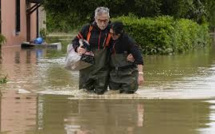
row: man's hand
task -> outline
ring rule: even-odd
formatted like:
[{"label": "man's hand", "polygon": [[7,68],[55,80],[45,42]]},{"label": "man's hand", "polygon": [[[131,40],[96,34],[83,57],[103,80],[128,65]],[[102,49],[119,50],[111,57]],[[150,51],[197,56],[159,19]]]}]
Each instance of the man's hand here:
[{"label": "man's hand", "polygon": [[136,61],[135,60],[132,54],[129,54],[127,57],[127,61],[132,62]]},{"label": "man's hand", "polygon": [[137,64],[138,72],[138,85],[139,85],[143,84],[144,80],[143,66],[144,65],[139,64],[138,66]]},{"label": "man's hand", "polygon": [[80,55],[84,54],[86,51],[86,49],[85,49],[80,46],[77,48],[77,53]]},{"label": "man's hand", "polygon": [[138,85],[142,85],[144,83],[144,79],[143,74],[138,74]]}]

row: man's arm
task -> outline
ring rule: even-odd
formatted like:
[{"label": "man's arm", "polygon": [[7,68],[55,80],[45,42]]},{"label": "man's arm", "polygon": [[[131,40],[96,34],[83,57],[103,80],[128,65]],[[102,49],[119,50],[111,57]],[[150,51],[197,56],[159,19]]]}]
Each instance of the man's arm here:
[{"label": "man's arm", "polygon": [[[129,55],[131,55],[130,58],[132,59],[133,56],[133,62],[137,65],[138,71],[138,83],[139,85],[143,84],[144,80],[143,65],[144,63],[142,55],[140,50],[137,44],[133,41],[132,40],[129,44],[130,48],[129,46],[131,54]],[[128,60],[128,57],[127,58]]]},{"label": "man's arm", "polygon": [[138,70],[138,83],[139,85],[143,84],[144,80],[144,76],[142,75],[144,75],[143,70],[143,66],[144,65],[140,64],[138,66],[137,64]]},{"label": "man's arm", "polygon": [[82,39],[86,39],[87,34],[89,27],[89,25],[85,25],[78,34],[72,41],[73,47],[76,52],[78,52],[78,49],[80,45],[79,40]]}]

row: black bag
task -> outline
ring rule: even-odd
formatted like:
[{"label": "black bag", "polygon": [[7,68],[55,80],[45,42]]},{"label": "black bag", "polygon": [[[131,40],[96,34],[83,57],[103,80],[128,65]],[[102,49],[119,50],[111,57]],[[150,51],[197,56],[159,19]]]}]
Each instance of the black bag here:
[{"label": "black bag", "polygon": [[80,60],[91,64],[95,64],[95,60],[93,55],[89,55],[83,54],[82,53],[81,58]]},{"label": "black bag", "polygon": [[86,49],[87,52],[81,55],[81,59],[79,60],[86,62],[87,63],[94,64],[95,62],[94,55],[92,51],[91,50],[90,45],[86,40],[82,39],[80,39],[79,42],[82,47]]}]

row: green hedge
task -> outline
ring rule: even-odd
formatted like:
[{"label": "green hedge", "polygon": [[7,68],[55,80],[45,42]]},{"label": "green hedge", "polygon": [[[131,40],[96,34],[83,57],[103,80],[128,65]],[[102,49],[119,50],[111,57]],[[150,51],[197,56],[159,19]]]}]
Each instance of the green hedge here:
[{"label": "green hedge", "polygon": [[125,26],[125,30],[132,36],[141,47],[144,54],[164,54],[181,53],[186,51],[191,50],[197,47],[201,47],[205,46],[210,43],[209,42],[209,37],[208,26],[207,24],[201,25],[197,24],[197,23],[187,19],[178,19],[176,20],[172,17],[168,16],[164,16],[152,18],[142,18],[138,19],[137,17],[133,16],[123,16],[118,18],[115,18],[111,21],[121,21],[123,22]]}]

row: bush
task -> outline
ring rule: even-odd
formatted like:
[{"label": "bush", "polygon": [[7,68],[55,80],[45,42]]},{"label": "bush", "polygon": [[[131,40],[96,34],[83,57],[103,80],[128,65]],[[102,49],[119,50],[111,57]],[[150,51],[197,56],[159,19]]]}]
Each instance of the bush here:
[{"label": "bush", "polygon": [[179,53],[187,51],[193,49],[197,47],[202,47],[208,44],[209,39],[208,26],[207,24],[201,25],[197,24],[197,23],[187,19],[180,19],[176,20],[172,17],[168,16],[164,16],[152,18],[142,18],[138,19],[138,18],[132,15],[128,16],[123,16],[118,18],[114,18],[113,21],[114,21],[118,20],[123,22],[125,26],[125,30],[132,36],[141,47],[144,54],[166,54]]},{"label": "bush", "polygon": [[45,28],[41,28],[43,29],[40,29],[40,37],[41,37],[45,40],[47,36],[48,33],[47,32]]}]

